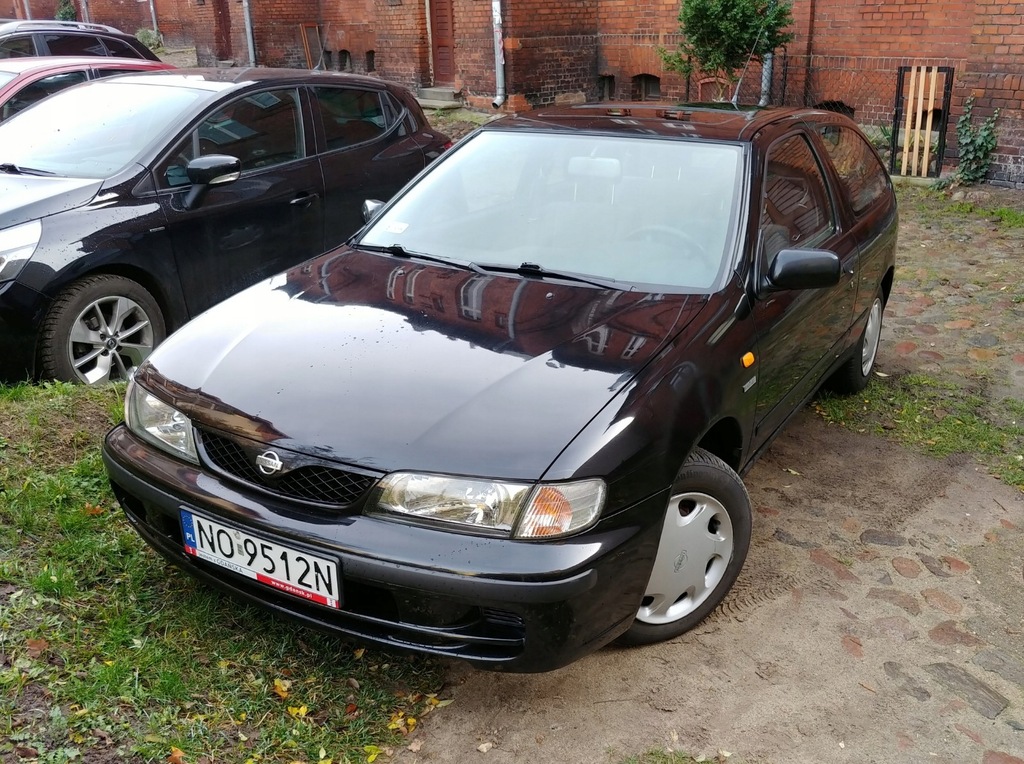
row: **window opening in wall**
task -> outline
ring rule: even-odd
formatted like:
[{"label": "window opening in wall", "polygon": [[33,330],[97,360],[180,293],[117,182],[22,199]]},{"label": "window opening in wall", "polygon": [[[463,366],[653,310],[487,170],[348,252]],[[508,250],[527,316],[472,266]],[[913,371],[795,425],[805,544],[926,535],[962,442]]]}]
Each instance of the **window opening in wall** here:
[{"label": "window opening in wall", "polygon": [[634,100],[661,100],[660,78],[656,76],[648,74],[640,74],[633,78],[632,96]]},{"label": "window opening in wall", "polygon": [[375,71],[375,51],[370,50],[366,52],[366,71],[371,72]]},{"label": "window opening in wall", "polygon": [[352,72],[352,63],[350,50],[340,50],[338,53],[338,69],[341,71],[348,72]]},{"label": "window opening in wall", "polygon": [[603,75],[598,77],[598,88],[599,100],[604,101],[615,100],[615,78],[611,75]]}]

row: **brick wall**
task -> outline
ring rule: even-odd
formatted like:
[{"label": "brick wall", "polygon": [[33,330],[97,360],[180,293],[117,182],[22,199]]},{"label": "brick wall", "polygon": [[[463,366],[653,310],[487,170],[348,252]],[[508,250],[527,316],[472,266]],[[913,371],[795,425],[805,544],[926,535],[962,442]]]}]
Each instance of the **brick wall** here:
[{"label": "brick wall", "polygon": [[413,88],[429,83],[429,50],[424,2],[411,0],[373,0],[373,21],[376,32],[375,68],[382,77],[401,83]]}]

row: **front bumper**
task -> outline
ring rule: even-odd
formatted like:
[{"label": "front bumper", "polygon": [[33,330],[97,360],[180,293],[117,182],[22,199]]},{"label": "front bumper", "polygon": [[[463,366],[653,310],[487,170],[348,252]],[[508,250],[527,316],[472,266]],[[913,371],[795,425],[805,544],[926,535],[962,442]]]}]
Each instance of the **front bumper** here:
[{"label": "front bumper", "polygon": [[[114,492],[132,524],[146,542],[185,571],[241,599],[288,616],[313,627],[390,647],[461,658],[485,669],[527,672],[545,671],[561,667],[613,640],[630,626],[644,593],[657,547],[667,496],[667,489],[605,519],[584,534],[555,542],[526,542],[474,536],[360,515],[333,518],[244,488],[157,451],[120,426],[108,433],[102,454]],[[339,561],[344,603],[340,610],[306,602],[185,554],[179,517],[182,507]]]},{"label": "front bumper", "polygon": [[36,291],[22,285],[16,281],[0,282],[0,381],[11,382],[21,381],[31,377],[34,371],[34,354],[37,328],[33,326],[33,318],[40,313],[40,307],[44,302],[44,297]]}]

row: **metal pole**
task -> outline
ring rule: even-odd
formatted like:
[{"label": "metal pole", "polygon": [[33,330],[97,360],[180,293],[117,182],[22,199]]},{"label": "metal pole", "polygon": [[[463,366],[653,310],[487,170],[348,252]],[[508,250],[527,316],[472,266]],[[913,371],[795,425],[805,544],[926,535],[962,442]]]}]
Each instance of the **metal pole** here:
[{"label": "metal pole", "polygon": [[244,23],[247,43],[249,62],[249,66],[256,66],[256,61],[255,42],[250,5],[250,0],[243,0],[243,9]]},{"label": "metal pole", "polygon": [[153,31],[159,40],[159,32],[157,20],[157,17],[154,0],[149,0],[149,6],[151,14],[152,26]]},{"label": "metal pole", "polygon": [[32,20],[31,9],[29,4],[29,0],[23,0],[23,6],[26,20]]}]

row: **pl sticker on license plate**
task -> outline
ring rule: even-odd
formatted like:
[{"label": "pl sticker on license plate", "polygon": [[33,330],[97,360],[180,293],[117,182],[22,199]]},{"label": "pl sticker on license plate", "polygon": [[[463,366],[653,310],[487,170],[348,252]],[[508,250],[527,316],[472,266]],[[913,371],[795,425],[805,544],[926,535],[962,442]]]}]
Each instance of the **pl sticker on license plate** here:
[{"label": "pl sticker on license plate", "polygon": [[180,509],[185,551],[191,555],[300,598],[333,608],[340,608],[340,579],[336,562],[226,526],[190,511]]}]

